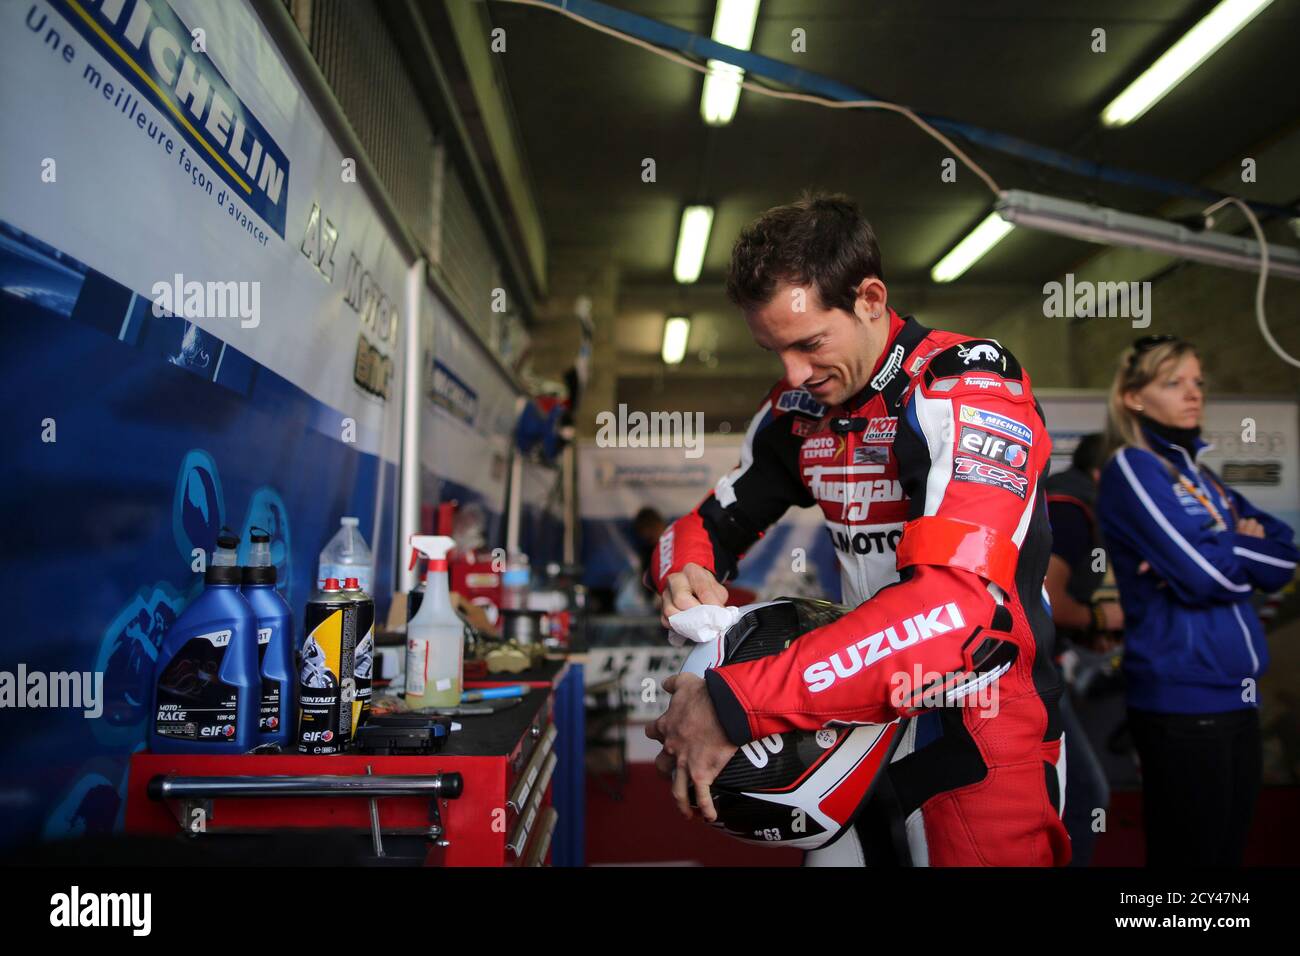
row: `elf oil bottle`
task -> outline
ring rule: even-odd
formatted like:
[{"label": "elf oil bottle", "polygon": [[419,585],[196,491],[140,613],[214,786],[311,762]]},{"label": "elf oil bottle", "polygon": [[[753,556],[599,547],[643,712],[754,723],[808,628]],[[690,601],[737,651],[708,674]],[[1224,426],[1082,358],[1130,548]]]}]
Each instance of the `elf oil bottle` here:
[{"label": "elf oil bottle", "polygon": [[292,611],[276,588],[277,573],[271,559],[269,534],[263,529],[254,527],[251,532],[248,562],[243,569],[242,591],[257,619],[258,648],[261,695],[258,743],[288,745],[294,731],[294,724],[297,676],[294,665],[296,635],[293,628]]},{"label": "elf oil bottle", "polygon": [[356,693],[352,708],[352,721],[351,733],[354,738],[358,727],[365,724],[370,715],[372,695],[372,681],[374,654],[374,635],[375,605],[372,597],[362,590],[357,578],[347,578],[344,583],[343,594],[353,600],[357,613],[357,642],[354,657],[354,670]]},{"label": "elf oil bottle", "polygon": [[240,590],[243,575],[235,560],[240,539],[224,528],[205,574],[205,587],[166,633],[155,663],[152,697],[153,722],[149,742],[155,753],[242,753],[257,747],[261,684],[259,673],[256,616]]},{"label": "elf oil bottle", "polygon": [[337,578],[327,578],[322,589],[314,594],[306,606],[304,623],[306,636],[302,647],[299,680],[299,711],[298,752],[314,754],[342,753],[349,742],[352,724],[352,703],[355,696],[354,660],[357,637],[357,610],[353,601],[341,592]]}]

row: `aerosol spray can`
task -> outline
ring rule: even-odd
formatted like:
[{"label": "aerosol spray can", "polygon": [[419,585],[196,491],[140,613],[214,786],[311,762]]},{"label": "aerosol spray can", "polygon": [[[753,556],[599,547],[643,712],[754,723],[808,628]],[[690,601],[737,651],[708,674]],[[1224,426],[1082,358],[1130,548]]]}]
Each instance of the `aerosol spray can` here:
[{"label": "aerosol spray can", "polygon": [[299,718],[298,751],[311,754],[333,754],[343,752],[351,738],[353,702],[355,698],[355,653],[357,642],[358,609],[353,599],[342,592],[337,579],[329,577],[307,604],[304,617],[306,637],[301,652],[299,675]]},{"label": "aerosol spray can", "polygon": [[371,709],[374,644],[375,605],[372,597],[362,590],[357,578],[348,578],[344,580],[343,594],[353,601],[357,617],[356,629],[357,641],[354,656],[355,696],[352,706],[351,736],[355,737],[357,728],[368,721]]}]

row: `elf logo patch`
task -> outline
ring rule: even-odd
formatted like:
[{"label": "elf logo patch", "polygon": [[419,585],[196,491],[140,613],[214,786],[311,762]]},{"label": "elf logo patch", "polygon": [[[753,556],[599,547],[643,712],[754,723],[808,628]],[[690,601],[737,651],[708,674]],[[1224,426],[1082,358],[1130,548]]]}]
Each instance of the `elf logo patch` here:
[{"label": "elf logo patch", "polygon": [[[957,604],[950,602],[904,619],[900,625],[891,625],[833,654],[828,659],[811,664],[804,672],[803,677],[811,693],[819,693],[833,686],[837,680],[851,677],[898,651],[965,626],[964,619]],[[898,633],[901,626],[903,637]]]},{"label": "elf logo patch", "polygon": [[1023,446],[970,426],[962,427],[959,442],[960,450],[1021,470],[1027,460],[1027,452]]}]

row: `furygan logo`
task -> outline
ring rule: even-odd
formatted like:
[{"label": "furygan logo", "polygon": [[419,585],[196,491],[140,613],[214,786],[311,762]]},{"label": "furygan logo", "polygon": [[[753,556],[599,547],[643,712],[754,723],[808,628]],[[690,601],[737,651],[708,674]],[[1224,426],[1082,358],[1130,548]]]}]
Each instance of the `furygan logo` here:
[{"label": "furygan logo", "polygon": [[[851,677],[894,653],[934,637],[965,626],[964,618],[956,604],[949,602],[906,619],[900,624],[906,636],[900,638],[897,626],[891,625],[806,668],[803,677],[811,693],[818,693],[829,688],[839,679]],[[946,622],[939,619],[946,614]]]},{"label": "furygan logo", "polygon": [[870,387],[878,391],[882,390],[895,376],[901,370],[905,351],[904,347],[900,344],[896,344],[882,367],[875,377],[870,380]]},{"label": "furygan logo", "polygon": [[842,521],[853,523],[866,521],[872,502],[889,502],[900,501],[904,498],[901,483],[897,480],[888,478],[864,479],[860,477],[860,468],[814,465],[804,469],[807,487],[818,502],[842,505]]}]

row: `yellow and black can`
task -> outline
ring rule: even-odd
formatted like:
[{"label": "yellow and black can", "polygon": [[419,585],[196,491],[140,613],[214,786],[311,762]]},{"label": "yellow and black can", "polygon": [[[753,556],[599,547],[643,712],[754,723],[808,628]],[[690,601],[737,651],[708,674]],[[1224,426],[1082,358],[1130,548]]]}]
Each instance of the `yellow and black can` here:
[{"label": "yellow and black can", "polygon": [[375,636],[375,604],[373,598],[361,589],[358,578],[346,578],[342,593],[353,601],[357,614],[356,632],[357,639],[354,657],[355,696],[352,705],[352,718],[351,735],[355,737],[357,729],[368,721],[371,709]]},{"label": "yellow and black can", "polygon": [[353,707],[356,695],[355,660],[358,637],[358,608],[354,599],[341,590],[337,579],[329,578],[308,602],[304,616],[305,638],[299,660],[299,695],[298,752],[310,754],[335,754],[344,752],[352,736],[353,724]]}]

